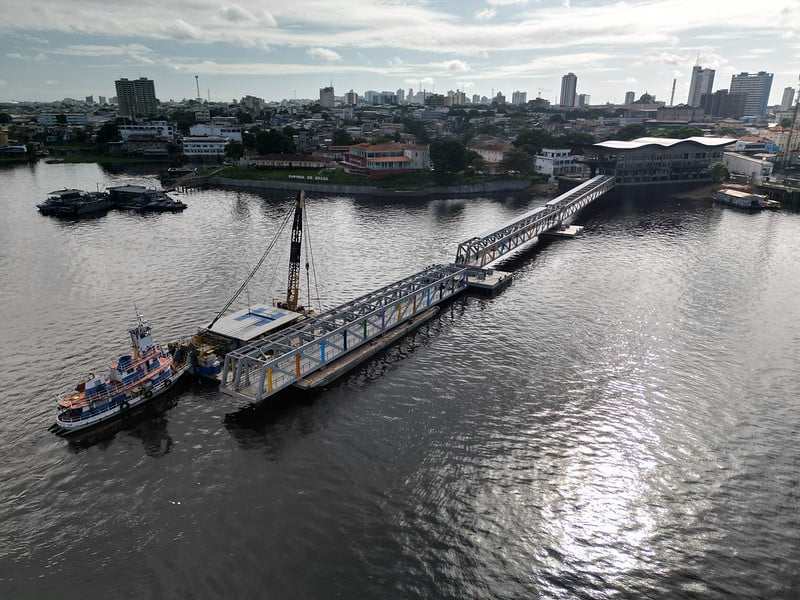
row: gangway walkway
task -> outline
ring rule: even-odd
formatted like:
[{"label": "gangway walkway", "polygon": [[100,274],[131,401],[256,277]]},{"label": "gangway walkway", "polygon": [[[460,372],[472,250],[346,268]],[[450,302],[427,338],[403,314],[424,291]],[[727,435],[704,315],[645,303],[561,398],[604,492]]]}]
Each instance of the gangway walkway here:
[{"label": "gangway walkway", "polygon": [[259,401],[297,382],[301,379],[434,306],[458,294],[467,288],[469,275],[475,275],[476,269],[452,265],[433,265],[420,272],[370,293],[262,339],[255,343],[235,350],[226,355],[221,377],[221,392],[253,402]]},{"label": "gangway walkway", "polygon": [[540,207],[526,213],[490,231],[461,243],[458,247],[455,263],[459,265],[479,267],[484,267],[545,232],[558,226],[571,216],[614,187],[615,180],[613,176],[599,175],[583,183]]}]

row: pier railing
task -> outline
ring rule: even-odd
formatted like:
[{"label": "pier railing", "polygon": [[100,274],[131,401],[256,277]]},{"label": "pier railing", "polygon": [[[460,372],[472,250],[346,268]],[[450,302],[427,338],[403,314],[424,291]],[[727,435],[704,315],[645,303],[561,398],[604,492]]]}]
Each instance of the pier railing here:
[{"label": "pier railing", "polygon": [[466,290],[471,269],[452,265],[434,265],[418,273],[330,310],[226,355],[221,377],[221,392],[250,401],[259,401],[293,384],[337,359],[382,335],[431,307]]},{"label": "pier railing", "polygon": [[458,246],[455,263],[458,265],[484,267],[543,233],[558,226],[571,216],[614,187],[616,179],[612,176],[599,175],[548,202],[543,206],[528,212],[488,232],[465,241]]}]

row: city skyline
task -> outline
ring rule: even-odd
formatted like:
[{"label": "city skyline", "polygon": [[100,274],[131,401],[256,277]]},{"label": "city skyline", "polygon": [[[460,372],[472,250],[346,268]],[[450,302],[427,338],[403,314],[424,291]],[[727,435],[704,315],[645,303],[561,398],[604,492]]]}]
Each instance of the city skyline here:
[{"label": "city skyline", "polygon": [[269,1],[239,0],[233,3],[204,0],[177,0],[166,5],[144,0],[133,9],[94,0],[43,2],[31,7],[3,1],[0,31],[0,101],[51,101],[66,97],[113,96],[115,79],[152,78],[161,102],[196,97],[195,75],[199,76],[201,97],[224,102],[250,94],[270,100],[318,97],[319,89],[332,83],[339,97],[351,88],[357,91],[409,88],[445,93],[450,89],[483,96],[526,90],[529,101],[540,96],[558,103],[562,75],[572,70],[579,78],[579,93],[590,94],[595,103],[623,103],[625,91],[646,92],[668,101],[674,77],[678,79],[674,104],[684,103],[688,96],[692,68],[697,62],[716,71],[714,90],[728,88],[732,75],[745,71],[775,73],[769,104],[779,104],[785,87],[797,87],[800,64],[800,7],[793,0],[780,0],[754,11],[752,3],[712,1],[698,3],[685,0],[616,3],[587,0],[485,0],[429,2],[410,0],[404,3],[369,0],[351,6],[313,0],[295,6]]}]

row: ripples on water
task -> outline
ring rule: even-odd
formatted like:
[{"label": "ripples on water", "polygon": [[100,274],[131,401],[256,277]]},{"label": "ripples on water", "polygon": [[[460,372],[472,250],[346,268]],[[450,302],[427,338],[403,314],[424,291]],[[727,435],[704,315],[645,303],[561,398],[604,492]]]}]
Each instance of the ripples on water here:
[{"label": "ripples on water", "polygon": [[[800,596],[797,365],[800,226],[794,213],[749,214],[661,197],[643,204],[605,202],[581,219],[587,230],[581,239],[546,244],[509,262],[518,277],[497,299],[465,297],[447,306],[434,322],[329,388],[309,396],[288,395],[263,407],[242,407],[212,388],[191,382],[137,419],[73,444],[46,432],[54,417],[52,395],[123,348],[134,299],[164,340],[191,331],[215,314],[260,256],[293,198],[213,190],[187,195],[188,210],[179,215],[110,214],[73,223],[40,217],[33,206],[51,189],[152,181],[150,176],[109,175],[92,165],[42,165],[0,170],[4,219],[0,220],[0,304],[2,311],[0,374],[4,459],[0,464],[0,591],[3,597],[85,596],[598,598],[613,597],[795,597]],[[309,218],[321,297],[332,305],[454,255],[456,243],[541,202],[527,199],[465,199],[402,204],[330,196],[309,200]],[[282,247],[271,270],[248,290],[255,301],[278,296],[284,284],[286,252]]]}]

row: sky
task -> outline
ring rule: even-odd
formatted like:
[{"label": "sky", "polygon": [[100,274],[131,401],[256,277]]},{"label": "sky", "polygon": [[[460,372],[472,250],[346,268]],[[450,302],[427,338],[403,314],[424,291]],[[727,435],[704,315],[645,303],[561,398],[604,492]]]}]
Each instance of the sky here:
[{"label": "sky", "polygon": [[319,97],[319,88],[332,84],[339,97],[352,88],[357,92],[420,88],[441,93],[456,89],[483,96],[520,90],[557,103],[562,75],[571,71],[578,76],[577,92],[591,95],[591,103],[622,102],[626,91],[647,92],[668,103],[676,79],[675,105],[686,101],[693,64],[715,69],[714,90],[728,88],[733,73],[767,71],[775,74],[769,104],[778,104],[786,86],[797,87],[800,70],[800,0],[771,0],[763,4],[742,0],[629,0],[621,2],[594,0],[277,0],[38,0],[34,2],[0,0],[0,101],[42,101],[115,95],[114,80],[124,77],[154,79],[157,98],[163,101],[197,97],[195,74],[199,77],[201,97],[228,102],[248,94],[271,100]]}]

